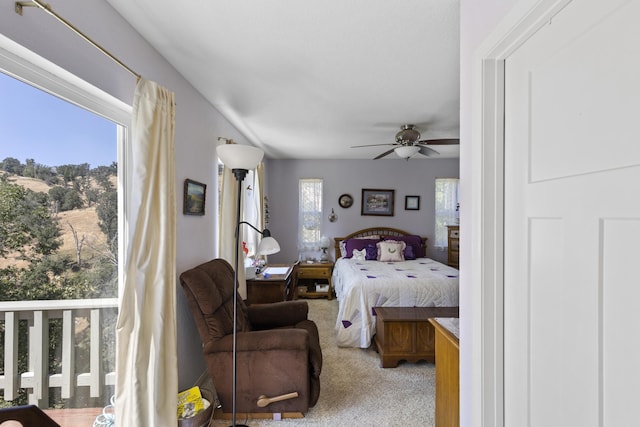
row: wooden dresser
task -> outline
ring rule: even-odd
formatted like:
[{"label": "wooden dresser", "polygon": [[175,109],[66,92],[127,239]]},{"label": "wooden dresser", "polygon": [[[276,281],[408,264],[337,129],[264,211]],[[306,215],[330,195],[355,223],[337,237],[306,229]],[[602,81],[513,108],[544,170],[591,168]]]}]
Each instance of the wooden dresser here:
[{"label": "wooden dresser", "polygon": [[448,232],[448,265],[455,268],[459,268],[459,225],[453,226],[447,226]]}]

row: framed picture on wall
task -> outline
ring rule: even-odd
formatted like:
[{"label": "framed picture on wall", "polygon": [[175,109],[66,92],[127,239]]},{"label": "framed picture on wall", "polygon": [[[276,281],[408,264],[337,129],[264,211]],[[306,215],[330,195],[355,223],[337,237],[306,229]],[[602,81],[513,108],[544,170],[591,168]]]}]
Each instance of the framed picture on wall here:
[{"label": "framed picture on wall", "polygon": [[190,179],[185,179],[184,184],[183,214],[188,215],[199,215],[201,216],[205,214],[206,184],[201,183]]},{"label": "framed picture on wall", "polygon": [[405,210],[419,210],[420,208],[420,196],[405,196]]},{"label": "framed picture on wall", "polygon": [[373,189],[362,189],[361,208],[361,215],[386,216],[394,216],[394,198],[395,190]]}]

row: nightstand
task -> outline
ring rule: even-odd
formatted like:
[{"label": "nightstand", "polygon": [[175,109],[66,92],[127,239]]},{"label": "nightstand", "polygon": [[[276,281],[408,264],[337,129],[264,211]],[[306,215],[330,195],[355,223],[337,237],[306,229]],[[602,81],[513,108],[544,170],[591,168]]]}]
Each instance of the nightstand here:
[{"label": "nightstand", "polygon": [[[277,264],[273,265],[268,265],[263,269],[262,273],[251,279],[246,279],[247,291],[247,304],[259,304],[279,302],[289,299],[291,290],[293,265],[287,264]],[[277,274],[272,273],[277,270]]]},{"label": "nightstand", "polygon": [[325,297],[330,301],[333,295],[332,274],[334,262],[317,262],[311,263],[301,262],[298,267],[297,277],[298,281],[297,288],[297,297],[302,298],[321,298]]}]

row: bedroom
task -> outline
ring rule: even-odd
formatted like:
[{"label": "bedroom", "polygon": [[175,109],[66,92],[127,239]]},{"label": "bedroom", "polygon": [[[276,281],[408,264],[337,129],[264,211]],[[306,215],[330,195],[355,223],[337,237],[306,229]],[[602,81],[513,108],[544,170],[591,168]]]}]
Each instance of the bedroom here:
[{"label": "bedroom", "polygon": [[[52,5],[73,22],[84,23],[84,27],[91,28],[93,36],[145,74],[176,91],[181,112],[177,118],[176,139],[178,146],[176,157],[178,181],[194,173],[215,182],[209,159],[214,158],[212,136],[224,135],[246,144],[248,140],[199,95],[181,75],[152,48],[105,2],[96,2],[70,5],[71,2],[60,1]],[[524,16],[527,10],[538,3],[533,1],[497,0],[483,2],[461,1],[462,28],[461,41],[461,142],[462,162],[460,168],[461,179],[472,184],[463,191],[462,204],[471,210],[463,213],[462,225],[471,231],[473,226],[479,229],[481,212],[477,207],[484,201],[479,191],[484,177],[477,169],[482,160],[481,155],[471,144],[477,137],[476,123],[472,121],[472,116],[482,109],[474,100],[474,93],[480,90],[477,75],[475,50],[490,33],[506,31],[500,21],[507,16],[507,25],[515,26],[516,16]],[[127,72],[115,70],[109,60],[96,56],[95,51],[60,27],[49,25],[45,19],[34,14],[22,18],[13,13],[14,2],[3,0],[0,4],[3,11],[0,15],[0,32],[5,36],[121,100],[130,104],[135,82]],[[467,308],[468,317],[463,322],[470,341],[470,348],[463,351],[462,370],[465,375],[462,386],[462,419],[467,421],[465,425],[473,425],[472,420],[491,419],[491,404],[495,403],[482,387],[481,378],[487,368],[481,365],[482,341],[491,330],[481,329],[483,309],[488,308],[488,314],[493,313],[493,306],[485,306],[470,277],[471,272],[477,272],[477,266],[472,265],[472,254],[479,255],[479,249],[468,242],[462,246],[462,271],[468,273],[462,280],[464,290],[461,306]],[[216,227],[212,224],[205,224],[180,218],[178,225],[179,232],[177,266],[180,271],[214,254],[214,239],[193,240],[184,236],[203,235],[216,236]],[[193,366],[188,355],[199,350],[195,334],[190,338],[181,335],[179,362],[180,380],[182,385],[191,384],[201,370],[201,366]],[[178,326],[183,329],[190,324],[189,315],[183,301],[178,302]],[[499,391],[488,384],[489,392],[495,391],[494,399],[499,400]],[[342,192],[339,187],[334,194],[326,194],[332,200]],[[342,226],[341,218],[347,215],[337,208],[340,218],[336,224]],[[46,28],[47,37],[38,36],[40,28]],[[364,185],[359,184],[352,186],[354,194]],[[405,186],[395,183],[396,192]],[[359,208],[355,206],[349,210],[354,212]],[[472,236],[480,237],[476,230]],[[465,214],[469,220],[465,223]]]}]

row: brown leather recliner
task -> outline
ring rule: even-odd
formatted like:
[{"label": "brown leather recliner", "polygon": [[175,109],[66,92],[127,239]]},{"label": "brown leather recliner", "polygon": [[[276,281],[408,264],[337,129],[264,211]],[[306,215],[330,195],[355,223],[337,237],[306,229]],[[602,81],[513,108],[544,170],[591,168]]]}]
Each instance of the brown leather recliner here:
[{"label": "brown leather recliner", "polygon": [[[307,319],[308,305],[303,301],[289,301],[270,304],[245,306],[234,285],[234,270],[226,260],[215,259],[184,272],[179,276],[203,343],[203,353],[224,413],[232,410],[233,297],[237,297],[237,386],[236,409],[237,413],[266,413],[305,412],[317,402],[320,390],[319,380],[322,364],[322,358],[317,327],[313,321]],[[265,407],[258,406],[258,400],[262,395],[269,398],[298,392],[298,397],[274,402]]]}]

